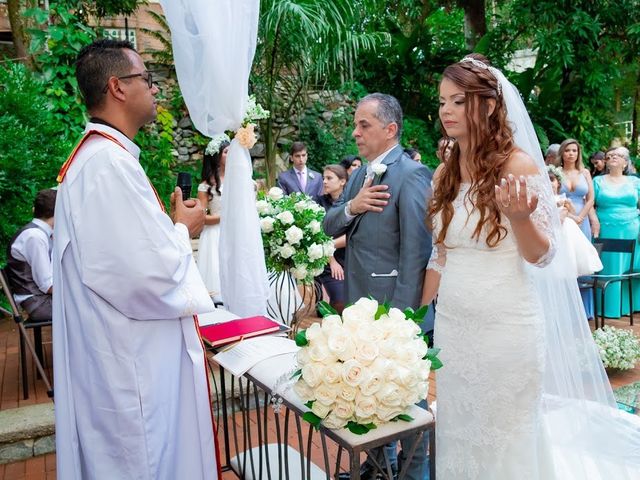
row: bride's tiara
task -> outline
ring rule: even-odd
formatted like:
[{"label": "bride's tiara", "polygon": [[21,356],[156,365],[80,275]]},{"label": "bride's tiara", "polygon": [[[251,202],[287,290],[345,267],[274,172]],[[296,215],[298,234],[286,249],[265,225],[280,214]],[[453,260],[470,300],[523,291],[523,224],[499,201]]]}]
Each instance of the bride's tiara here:
[{"label": "bride's tiara", "polygon": [[465,56],[459,63],[470,63],[475,66],[482,69],[489,70],[496,79],[497,85],[497,90],[498,96],[502,96],[502,87],[497,75],[493,72],[494,68],[479,60],[469,56]]}]

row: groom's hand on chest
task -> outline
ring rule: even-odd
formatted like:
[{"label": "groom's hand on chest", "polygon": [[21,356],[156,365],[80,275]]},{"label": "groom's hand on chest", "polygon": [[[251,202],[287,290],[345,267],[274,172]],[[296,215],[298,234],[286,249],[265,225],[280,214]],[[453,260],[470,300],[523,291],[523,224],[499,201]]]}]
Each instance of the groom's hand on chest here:
[{"label": "groom's hand on chest", "polygon": [[368,211],[375,212],[382,212],[384,207],[388,204],[388,200],[390,196],[387,185],[371,185],[374,179],[368,179],[364,184],[357,194],[349,203],[349,210],[352,215],[358,215]]}]

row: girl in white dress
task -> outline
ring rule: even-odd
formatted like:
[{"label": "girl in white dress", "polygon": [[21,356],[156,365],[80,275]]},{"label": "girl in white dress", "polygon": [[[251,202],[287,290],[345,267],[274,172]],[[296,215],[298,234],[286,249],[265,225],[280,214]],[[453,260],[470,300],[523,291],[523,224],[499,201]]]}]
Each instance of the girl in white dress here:
[{"label": "girl in white dress", "polygon": [[220,284],[219,267],[220,263],[219,254],[220,221],[222,188],[225,171],[226,159],[230,142],[228,137],[223,134],[213,138],[206,148],[203,160],[201,182],[198,186],[198,198],[202,205],[207,205],[208,209],[205,221],[205,226],[200,236],[197,262],[200,273],[209,292],[215,302],[223,302],[220,293]]},{"label": "girl in white dress", "polygon": [[436,469],[440,480],[582,479],[632,478],[629,469],[640,468],[639,423],[628,415],[621,420],[584,317],[575,278],[554,276],[564,251],[556,206],[534,132],[516,89],[483,57],[475,54],[445,69],[440,87],[440,118],[445,135],[456,139],[448,162],[441,164],[434,175],[434,194],[430,206],[434,248],[425,278],[422,304],[427,304],[438,294],[435,328],[435,342],[444,365],[437,375]]}]

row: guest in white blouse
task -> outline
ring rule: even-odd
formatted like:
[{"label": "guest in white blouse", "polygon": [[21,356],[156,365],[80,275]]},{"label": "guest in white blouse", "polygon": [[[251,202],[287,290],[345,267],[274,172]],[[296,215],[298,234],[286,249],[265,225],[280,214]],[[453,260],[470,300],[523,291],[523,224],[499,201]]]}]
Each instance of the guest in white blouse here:
[{"label": "guest in white blouse", "polygon": [[17,232],[9,244],[7,255],[7,274],[16,302],[26,310],[31,320],[36,321],[52,320],[52,285],[53,281],[51,255],[51,246],[54,221],[54,213],[56,198],[56,190],[46,189],[37,193],[34,203],[34,218]]}]

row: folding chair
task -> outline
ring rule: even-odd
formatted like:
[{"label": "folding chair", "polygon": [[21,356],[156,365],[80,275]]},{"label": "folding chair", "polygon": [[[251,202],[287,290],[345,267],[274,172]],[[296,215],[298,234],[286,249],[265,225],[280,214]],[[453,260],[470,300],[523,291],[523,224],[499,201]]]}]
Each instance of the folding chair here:
[{"label": "folding chair", "polygon": [[[30,351],[32,357],[38,373],[45,383],[47,390],[47,395],[53,399],[53,390],[42,364],[44,358],[42,342],[42,327],[52,326],[52,321],[42,321],[36,322],[28,320],[28,315],[20,309],[15,300],[12,293],[4,267],[0,272],[0,281],[3,290],[11,309],[10,314],[18,326],[20,338],[20,365],[23,389],[23,396],[25,400],[29,397],[28,386],[26,356],[26,348]],[[34,337],[35,347],[27,332],[27,328],[34,330]]]},{"label": "folding chair", "polygon": [[[629,261],[628,265],[621,274],[614,275],[594,274],[587,278],[582,284],[591,288],[596,299],[596,290],[600,288],[600,327],[604,327],[605,319],[605,296],[606,290],[610,285],[627,281],[628,284],[630,317],[630,325],[634,325],[633,308],[633,279],[640,280],[640,272],[634,270],[635,251],[636,239],[620,239],[598,238],[593,242],[600,254],[605,253],[616,253],[629,254]],[[594,312],[595,320],[595,327],[598,328],[598,312]]]}]

